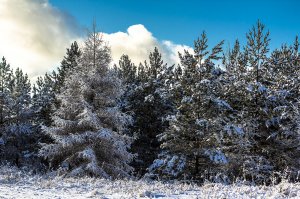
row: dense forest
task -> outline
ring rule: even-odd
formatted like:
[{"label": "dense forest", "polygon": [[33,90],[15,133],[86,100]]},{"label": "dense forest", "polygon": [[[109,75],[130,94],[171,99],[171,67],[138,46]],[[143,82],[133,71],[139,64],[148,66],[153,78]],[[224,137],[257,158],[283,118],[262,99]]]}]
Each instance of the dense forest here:
[{"label": "dense forest", "polygon": [[45,172],[55,170],[59,175],[72,176],[91,176],[111,179],[124,178],[141,178],[165,180],[188,180],[201,183],[207,180],[214,182],[232,183],[238,180],[244,180],[258,184],[279,182],[283,179],[299,182],[300,168],[300,70],[299,42],[297,36],[293,45],[284,44],[277,49],[269,51],[270,36],[264,25],[258,21],[246,34],[247,44],[242,47],[237,39],[232,49],[223,49],[223,40],[210,49],[205,31],[194,42],[194,54],[187,51],[178,54],[181,64],[165,63],[158,48],[153,49],[146,61],[136,66],[126,54],[121,57],[118,64],[113,66],[110,49],[94,27],[81,47],[75,41],[67,50],[66,55],[57,69],[39,78],[35,83],[31,84],[28,76],[20,69],[13,70],[4,57],[0,63],[0,162],[27,168],[36,172]]}]

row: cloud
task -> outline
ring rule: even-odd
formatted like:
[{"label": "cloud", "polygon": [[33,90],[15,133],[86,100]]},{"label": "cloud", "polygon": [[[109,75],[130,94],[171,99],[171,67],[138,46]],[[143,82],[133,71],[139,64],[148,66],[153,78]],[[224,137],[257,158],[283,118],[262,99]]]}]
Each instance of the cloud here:
[{"label": "cloud", "polygon": [[41,75],[58,65],[58,64],[62,59],[66,51],[66,49],[77,37],[76,24],[72,18],[66,14],[58,10],[50,5],[47,0],[0,0],[0,25],[1,29],[0,34],[0,57],[4,56],[13,68],[20,67],[31,77]]},{"label": "cloud", "polygon": [[112,54],[113,62],[117,63],[122,54],[127,54],[132,60],[135,64],[139,64],[140,62],[144,62],[144,60],[148,60],[149,55],[156,46],[161,53],[165,62],[169,64],[175,64],[179,63],[178,52],[183,52],[184,48],[185,49],[192,52],[193,50],[190,46],[176,44],[170,41],[160,41],[152,35],[152,33],[145,28],[141,23],[137,25],[133,25],[128,28],[126,32],[119,32],[108,34],[103,32],[103,39],[106,40],[111,48]]},{"label": "cloud", "polygon": [[[41,76],[57,67],[61,61],[71,43],[76,40],[80,43],[85,39],[79,36],[81,30],[74,19],[69,15],[52,6],[47,0],[0,0],[0,57],[4,56],[8,62],[14,68],[20,67],[29,75],[32,80],[35,80],[37,76]],[[149,53],[153,51],[154,47],[158,47],[162,55],[165,62],[169,64],[179,64],[178,51],[182,52],[185,49],[192,51],[190,47],[183,45],[176,44],[170,41],[161,41],[154,37],[143,25],[139,24],[130,26],[126,32],[103,33],[104,38],[111,47],[112,51],[113,62],[117,64],[122,54],[128,54],[134,63],[138,64],[148,59]]]}]

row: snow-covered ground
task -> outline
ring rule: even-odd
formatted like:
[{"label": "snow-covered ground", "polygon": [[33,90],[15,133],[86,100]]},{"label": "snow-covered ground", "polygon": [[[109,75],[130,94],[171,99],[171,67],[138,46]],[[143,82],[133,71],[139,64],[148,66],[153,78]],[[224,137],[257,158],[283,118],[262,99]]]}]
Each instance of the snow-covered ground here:
[{"label": "snow-covered ground", "polygon": [[40,176],[36,175],[30,175],[12,168],[2,167],[0,169],[0,198],[17,198],[34,198],[38,199],[49,198],[71,199],[92,198],[108,198],[127,198],[131,199],[138,198],[185,198],[189,199],[204,198],[290,198],[300,198],[300,184],[283,183],[275,186],[255,186],[239,185],[237,184],[229,186],[218,184],[205,184],[204,186],[200,186],[178,183],[144,182],[146,181],[126,181],[122,180],[112,181],[102,179],[84,178],[80,179],[56,177],[49,175]]}]

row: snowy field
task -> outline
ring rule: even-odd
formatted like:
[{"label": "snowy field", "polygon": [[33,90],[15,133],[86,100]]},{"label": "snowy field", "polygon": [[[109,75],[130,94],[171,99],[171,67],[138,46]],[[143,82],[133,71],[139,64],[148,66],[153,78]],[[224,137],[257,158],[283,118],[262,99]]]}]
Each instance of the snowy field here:
[{"label": "snowy field", "polygon": [[137,181],[125,181],[121,180],[113,181],[98,179],[86,178],[80,179],[56,177],[49,175],[41,176],[24,174],[26,173],[10,168],[2,167],[0,173],[0,198],[17,198],[34,198],[38,199],[49,198],[65,199],[98,198],[106,199],[115,198],[163,198],[185,198],[189,199],[204,198],[289,198],[300,198],[300,184],[295,184],[283,183],[272,187],[260,186],[233,185],[229,186],[218,184],[206,184],[202,187],[198,186],[179,183],[168,183]]}]

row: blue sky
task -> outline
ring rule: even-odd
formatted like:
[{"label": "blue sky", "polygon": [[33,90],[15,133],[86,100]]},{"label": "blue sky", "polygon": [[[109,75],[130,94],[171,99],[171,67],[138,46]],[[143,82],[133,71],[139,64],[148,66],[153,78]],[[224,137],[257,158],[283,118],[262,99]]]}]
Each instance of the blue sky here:
[{"label": "blue sky", "polygon": [[125,31],[130,26],[136,24],[143,24],[154,36],[160,40],[170,40],[176,43],[192,46],[194,40],[200,35],[203,30],[207,32],[210,44],[213,45],[222,39],[226,39],[225,47],[232,43],[238,37],[243,44],[245,41],[245,34],[259,18],[267,27],[271,33],[271,48],[279,47],[283,42],[292,43],[296,35],[300,33],[300,14],[299,10],[300,4],[300,0],[251,0],[247,1],[229,0],[204,0],[191,0],[189,1],[175,0],[80,0],[50,0],[50,3],[55,7],[73,16],[80,26],[88,27],[91,23],[94,17],[101,31],[109,33],[120,31]]}]

